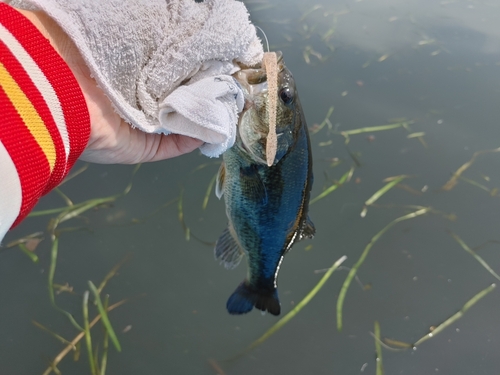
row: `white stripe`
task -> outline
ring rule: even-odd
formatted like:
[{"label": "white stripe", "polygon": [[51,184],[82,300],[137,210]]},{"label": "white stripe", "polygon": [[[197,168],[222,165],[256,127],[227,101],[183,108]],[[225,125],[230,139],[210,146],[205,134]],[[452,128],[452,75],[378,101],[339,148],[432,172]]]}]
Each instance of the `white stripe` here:
[{"label": "white stripe", "polygon": [[3,238],[18,216],[21,208],[22,200],[22,190],[20,180],[14,164],[3,144],[0,141],[0,223],[0,243]]},{"label": "white stripe", "polygon": [[14,36],[2,25],[0,23],[0,40],[5,43],[14,56],[15,56],[39,91],[44,99],[50,111],[59,131],[64,145],[66,161],[67,162],[70,150],[70,143],[63,112],[60,102],[52,86],[46,77],[36,63]]}]

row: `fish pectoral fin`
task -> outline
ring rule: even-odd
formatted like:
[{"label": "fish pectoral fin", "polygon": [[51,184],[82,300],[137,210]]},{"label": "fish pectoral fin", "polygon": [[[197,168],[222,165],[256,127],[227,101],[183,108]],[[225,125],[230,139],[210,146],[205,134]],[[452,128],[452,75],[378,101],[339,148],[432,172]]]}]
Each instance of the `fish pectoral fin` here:
[{"label": "fish pectoral fin", "polygon": [[221,199],[222,196],[224,191],[225,175],[225,164],[226,163],[222,162],[219,168],[218,173],[216,178],[216,182],[215,193],[218,199]]},{"label": "fish pectoral fin", "polygon": [[232,269],[236,267],[241,261],[243,257],[244,253],[232,235],[228,226],[223,232],[217,241],[215,245],[215,258],[220,261],[220,264],[223,264],[226,269]]},{"label": "fish pectoral fin", "polygon": [[308,215],[303,225],[302,229],[300,233],[299,240],[301,240],[305,238],[313,238],[316,232],[315,227]]},{"label": "fish pectoral fin", "polygon": [[245,167],[240,167],[240,173],[241,187],[247,197],[251,199],[255,202],[258,202],[264,205],[266,205],[268,201],[267,192],[266,188],[259,174],[256,165]]}]

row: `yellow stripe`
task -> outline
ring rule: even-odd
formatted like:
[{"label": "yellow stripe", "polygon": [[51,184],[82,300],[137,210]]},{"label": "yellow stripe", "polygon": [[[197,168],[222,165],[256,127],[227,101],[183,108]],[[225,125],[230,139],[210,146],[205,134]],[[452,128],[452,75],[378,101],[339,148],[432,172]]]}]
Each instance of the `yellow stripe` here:
[{"label": "yellow stripe", "polygon": [[56,159],[56,150],[51,136],[43,121],[36,110],[33,105],[13,78],[2,63],[0,63],[0,84],[22,119],[24,123],[42,149],[48,161],[52,173]]}]

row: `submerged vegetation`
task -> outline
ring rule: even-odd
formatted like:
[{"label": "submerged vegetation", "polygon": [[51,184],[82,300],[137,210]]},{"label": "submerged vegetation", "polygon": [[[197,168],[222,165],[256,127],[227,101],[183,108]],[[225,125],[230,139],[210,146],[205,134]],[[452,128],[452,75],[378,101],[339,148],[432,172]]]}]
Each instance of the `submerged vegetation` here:
[{"label": "submerged vegetation", "polygon": [[[251,0],[247,2],[255,22],[276,35],[270,39],[272,50],[290,47],[296,63],[305,65],[305,74],[293,71],[304,84],[316,67],[327,86],[318,99],[320,110],[307,114],[315,162],[315,187],[311,195],[311,216],[320,229],[315,240],[296,246],[294,254],[305,249],[293,277],[299,280],[283,293],[283,317],[277,321],[268,315],[255,324],[259,316],[240,318],[205,316],[196,312],[196,328],[188,340],[202,340],[203,344],[183,348],[190,356],[206,358],[211,372],[222,375],[238,372],[222,369],[244,359],[258,364],[264,350],[285,344],[283,337],[297,332],[315,335],[317,327],[309,325],[311,317],[328,317],[320,323],[334,344],[314,347],[316,361],[322,348],[328,352],[328,362],[343,363],[335,345],[356,339],[360,349],[365,343],[369,351],[360,372],[380,375],[389,373],[395,354],[424,349],[444,344],[449,333],[458,332],[459,324],[470,325],[481,323],[487,304],[495,298],[498,307],[498,238],[489,239],[482,226],[486,210],[498,211],[500,179],[497,168],[493,170],[488,162],[498,163],[500,149],[494,144],[480,146],[464,136],[453,134],[463,123],[448,125],[446,116],[464,103],[454,103],[448,108],[416,85],[408,93],[415,105],[396,101],[398,94],[381,98],[379,81],[390,84],[390,70],[397,72],[397,79],[403,82],[407,75],[424,74],[416,68],[402,65],[404,47],[381,45],[359,51],[354,41],[337,37],[352,30],[341,27],[359,5],[373,3],[357,1],[347,5],[299,3],[300,13],[294,20],[276,16],[284,2]],[[106,375],[109,363],[130,354],[114,319],[129,299],[118,300],[107,285],[129,258],[125,257],[100,282],[94,277],[83,280],[80,287],[69,285],[61,276],[64,265],[62,255],[71,249],[72,233],[86,229],[85,215],[105,215],[111,205],[129,198],[131,184],[114,195],[75,202],[65,185],[52,192],[65,203],[60,206],[30,213],[30,217],[47,218],[47,228],[35,228],[20,238],[8,241],[2,251],[19,252],[29,266],[47,264],[48,301],[68,329],[63,334],[44,319],[30,321],[48,341],[61,345],[61,350],[52,354],[40,372],[44,375],[66,373],[59,368],[72,361],[92,375]],[[169,206],[171,229],[202,252],[210,252],[219,233],[196,235],[222,205],[215,197],[216,171],[221,161],[199,160],[200,165],[186,172],[197,178],[194,189],[179,179],[169,182],[178,195],[156,209],[148,218]],[[409,12],[404,14],[392,14],[379,22],[411,30],[411,37],[406,41],[411,59],[425,56],[435,62],[453,55],[445,43],[426,33],[420,19]],[[423,278],[415,261],[416,257],[427,272],[429,289],[409,290],[407,280],[396,279],[391,271],[397,268],[415,271],[414,280]],[[449,294],[438,282],[455,288],[448,276],[452,271],[471,287],[467,292],[456,288]],[[349,77],[338,77],[344,55],[338,60],[336,54],[343,51],[355,51],[349,56]],[[469,67],[459,61],[456,66],[440,66],[448,73],[467,72],[468,78],[479,65]],[[81,179],[93,170],[85,165],[68,177]],[[373,310],[368,297],[378,299],[382,295],[386,305]],[[414,313],[419,308],[404,331],[396,320]],[[312,270],[317,267],[327,267],[338,258],[320,279]],[[234,361],[215,360],[211,357],[223,357],[242,352]],[[358,29],[363,38],[369,38],[373,28],[362,29],[364,23]],[[444,142],[453,144],[454,154],[440,150]],[[228,329],[224,333],[205,327],[217,319],[216,327]],[[296,287],[304,280],[308,282],[306,291],[298,294]],[[476,344],[463,334],[461,345],[472,347]],[[405,235],[417,230],[422,231],[410,242]],[[380,110],[380,103],[390,102],[389,111]],[[438,6],[445,7],[462,2],[444,1]],[[407,248],[426,247],[418,255]],[[392,298],[395,283],[402,293]],[[219,342],[229,343],[230,353],[219,353],[227,347]],[[479,137],[481,129],[474,128],[470,133]],[[346,370],[327,369],[329,373],[342,373]],[[306,362],[307,352],[295,361]],[[364,12],[358,22],[365,22],[368,12]],[[498,69],[499,63],[490,63],[489,69]],[[455,269],[459,261],[467,272]],[[431,251],[442,256],[431,260]],[[398,313],[386,312],[399,305]],[[363,117],[357,117],[357,111],[368,113]],[[403,254],[406,263],[394,257]],[[271,356],[277,364],[284,359]],[[326,73],[336,78],[327,82]],[[222,291],[218,304],[227,296]],[[471,349],[468,361],[475,360]],[[112,352],[123,353],[110,359]],[[217,284],[210,276],[209,286]],[[215,266],[213,272],[224,272]]]},{"label": "submerged vegetation", "polygon": [[[132,181],[127,185],[123,192],[109,197],[91,199],[80,203],[74,204],[69,197],[60,190],[61,185],[85,171],[88,166],[84,166],[68,177],[55,191],[65,202],[66,206],[40,211],[33,211],[28,217],[48,216],[57,215],[49,219],[46,231],[51,240],[50,253],[50,262],[48,274],[48,289],[49,299],[54,309],[66,317],[68,321],[78,333],[71,341],[54,332],[39,322],[33,320],[34,325],[65,345],[64,349],[51,361],[49,366],[42,374],[47,375],[52,373],[61,374],[58,365],[69,353],[73,352],[73,358],[76,362],[80,357],[80,342],[83,338],[86,345],[90,371],[91,375],[106,375],[109,338],[117,352],[121,351],[121,345],[113,327],[108,313],[125,303],[127,299],[110,304],[110,295],[101,296],[106,285],[131,256],[127,256],[110,270],[97,288],[91,280],[88,280],[88,289],[81,294],[75,291],[73,287],[55,283],[57,262],[60,246],[61,236],[65,240],[69,235],[64,233],[79,231],[84,227],[59,227],[64,223],[76,218],[80,218],[85,212],[107,206],[118,199],[127,195],[131,191]],[[43,240],[44,232],[40,231],[10,242],[5,248],[17,247],[35,263],[40,260],[35,252],[39,244]],[[60,307],[56,300],[56,295],[66,291],[74,298],[82,298],[81,322],[77,322],[77,314],[68,311]],[[91,330],[100,321],[102,322],[103,334],[92,335]],[[133,170],[132,177],[133,177],[141,165],[137,165]]]},{"label": "submerged vegetation", "polygon": [[326,282],[330,277],[334,271],[338,269],[342,263],[346,260],[347,256],[343,256],[335,262],[327,271],[317,284],[296,306],[276,323],[268,330],[258,339],[251,344],[248,348],[249,351],[255,348],[259,345],[266,341],[266,340],[280,329],[300,312],[310,301],[318,292],[322,288]]},{"label": "submerged vegetation", "polygon": [[[358,260],[349,268],[339,266],[345,261],[346,257],[341,257],[316,285],[299,303],[295,304],[285,316],[275,323],[236,357],[232,359],[239,358],[271,339],[276,332],[292,322],[323,286],[333,271],[343,268],[349,271],[343,283],[338,290],[336,315],[337,329],[342,331],[344,318],[343,312],[349,287],[353,280],[358,280],[358,274],[361,266],[370,267],[369,254],[383,236],[390,236],[390,230],[398,224],[418,217],[435,216],[449,223],[457,221],[456,214],[443,212],[433,207],[414,204],[379,204],[381,200],[390,201],[390,196],[395,188],[399,188],[422,201],[429,189],[427,185],[418,190],[403,182],[414,183],[422,177],[405,174],[383,179],[384,185],[363,202],[359,202],[362,207],[360,217],[365,218],[370,207],[375,210],[396,208],[406,210],[405,214],[390,221],[377,232],[372,237],[361,253]],[[383,350],[400,351],[415,349],[424,342],[434,337],[459,320],[470,308],[495,289],[496,284],[492,284],[467,301],[460,310],[436,326],[432,326],[429,332],[413,343],[387,338],[382,335],[379,322],[375,321],[374,333],[376,354],[375,361],[376,375],[384,375],[384,367],[382,362]],[[334,110],[332,106],[327,112],[323,122],[311,128],[312,142],[316,140],[315,135],[323,140],[325,133],[333,137],[342,136],[346,144],[350,142],[352,136],[375,132],[395,131],[399,128],[406,128],[409,134],[406,139],[418,139],[423,146],[427,148],[427,144],[424,140],[425,132],[421,131],[411,133],[410,125],[416,122],[403,119],[399,119],[392,124],[341,131],[335,130],[330,120]],[[333,179],[333,183],[324,186],[322,191],[311,197],[310,204],[314,206],[318,201],[328,199],[335,202],[335,196],[340,188],[349,189],[353,182],[359,183],[359,177],[355,177],[362,164],[359,154],[346,148],[353,165],[341,171],[339,180]],[[479,248],[472,249],[456,234],[450,231],[450,235],[465,251],[471,255],[495,278],[500,280],[500,277],[488,263],[476,253]],[[471,161],[462,166],[453,176],[451,180],[455,186],[458,179],[466,179],[462,175],[472,164],[478,155],[498,152],[498,149],[475,152]],[[334,168],[346,162],[338,158],[327,159],[330,163],[329,168]],[[213,190],[213,179],[209,182],[203,205],[205,209],[208,193]],[[321,142],[319,146],[335,144],[335,139],[331,139],[327,142]],[[371,284],[363,285],[363,290],[370,290]],[[481,190],[495,191],[495,188],[485,187]],[[307,245],[305,249],[311,250],[313,245]],[[384,256],[379,253],[370,256],[377,257]],[[498,241],[487,241],[483,246]],[[217,369],[221,364],[217,362]],[[490,181],[486,176],[485,181]],[[452,189],[441,189],[448,191]],[[495,193],[490,196],[495,197]]]}]

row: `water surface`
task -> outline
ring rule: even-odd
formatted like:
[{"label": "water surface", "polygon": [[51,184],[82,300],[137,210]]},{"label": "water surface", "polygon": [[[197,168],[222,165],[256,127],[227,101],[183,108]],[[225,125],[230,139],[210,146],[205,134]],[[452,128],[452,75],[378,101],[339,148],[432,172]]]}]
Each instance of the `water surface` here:
[{"label": "water surface", "polygon": [[[336,300],[348,270],[336,271],[318,295],[287,325],[253,352],[234,358],[278,320],[256,311],[244,316],[231,316],[224,310],[227,298],[246,274],[245,264],[229,272],[215,262],[211,245],[226,226],[223,202],[211,194],[206,211],[201,208],[209,182],[218,169],[218,160],[210,160],[197,153],[140,167],[130,193],[111,206],[88,212],[64,226],[84,229],[61,234],[55,283],[72,285],[77,295],[65,293],[56,296],[57,302],[81,321],[81,297],[89,279],[98,284],[109,270],[128,253],[133,257],[105,287],[112,303],[132,296],[132,300],[109,314],[123,348],[122,354],[110,348],[108,374],[216,374],[208,359],[215,359],[227,374],[375,374],[374,322],[379,320],[383,336],[412,344],[461,308],[471,297],[497,280],[450,236],[449,230],[457,234],[472,248],[485,244],[477,252],[493,269],[500,273],[499,239],[500,200],[494,189],[500,187],[499,153],[481,154],[452,191],[440,190],[453,173],[477,151],[499,148],[500,80],[500,5],[493,1],[369,0],[365,1],[270,1],[247,1],[254,22],[265,30],[272,50],[282,50],[289,70],[293,71],[309,126],[321,123],[331,106],[335,108],[328,125],[312,136],[315,170],[314,198],[355,165],[352,180],[310,207],[310,215],[318,231],[314,240],[298,243],[285,259],[279,280],[283,315],[292,309],[317,283],[322,275],[313,271],[330,267],[341,255],[347,255],[346,268],[353,266],[372,237],[391,221],[411,211],[405,205],[429,206],[456,217],[455,222],[432,214],[401,222],[381,236],[358,271],[359,281],[350,285],[344,305],[344,327],[340,333],[336,328]],[[78,333],[65,318],[51,307],[47,289],[47,276],[50,260],[50,243],[48,235],[35,251],[41,260],[36,264],[15,248],[0,251],[0,374],[41,374],[64,345],[32,325],[34,319],[70,340]],[[500,368],[499,290],[495,290],[477,303],[458,321],[414,351],[382,352],[385,374],[492,374]],[[61,188],[74,202],[117,194],[129,183],[133,166],[93,166]],[[370,207],[365,218],[359,217],[365,201],[384,184],[384,178],[404,174],[412,177],[403,182],[412,189],[393,188],[377,202],[384,207]],[[399,121],[411,122],[410,128],[352,135],[349,145],[338,132]],[[4,243],[46,228],[50,216],[28,219],[6,237]],[[63,374],[89,374],[86,355],[77,362],[68,357],[58,366]],[[41,200],[37,210],[63,206],[65,202],[54,192]],[[177,199],[183,190],[183,216],[192,236],[188,242],[179,220]],[[423,132],[422,140],[407,135]],[[94,332],[98,340],[101,327]]]}]

